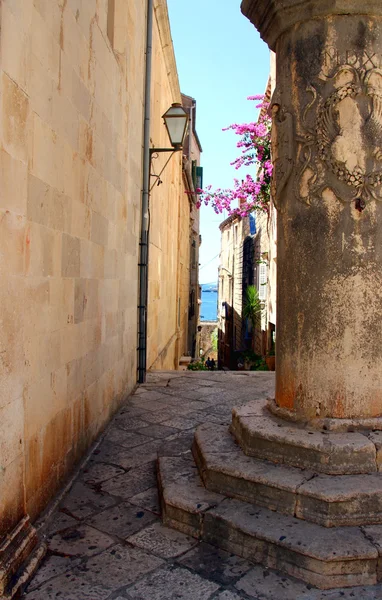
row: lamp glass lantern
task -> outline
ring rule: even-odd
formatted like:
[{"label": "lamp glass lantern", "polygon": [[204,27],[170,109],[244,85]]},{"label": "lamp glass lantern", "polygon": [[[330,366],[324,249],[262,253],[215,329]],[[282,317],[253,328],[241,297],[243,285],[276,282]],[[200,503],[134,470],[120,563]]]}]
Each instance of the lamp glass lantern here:
[{"label": "lamp glass lantern", "polygon": [[189,119],[188,115],[180,103],[173,103],[171,107],[164,113],[163,117],[170,141],[174,149],[179,149],[182,147],[186,133]]}]

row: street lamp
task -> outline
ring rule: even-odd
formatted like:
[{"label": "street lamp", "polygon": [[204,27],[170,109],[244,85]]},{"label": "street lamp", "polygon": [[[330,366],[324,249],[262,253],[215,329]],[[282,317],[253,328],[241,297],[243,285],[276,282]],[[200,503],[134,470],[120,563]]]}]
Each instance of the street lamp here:
[{"label": "street lamp", "polygon": [[[151,191],[155,184],[150,188],[150,178],[155,176],[158,186],[161,182],[160,177],[171,159],[174,153],[183,149],[183,143],[187,130],[189,119],[188,115],[180,103],[173,103],[171,106],[162,116],[170,141],[172,148],[160,148],[152,147],[149,149],[150,165],[149,181],[148,182],[149,190]],[[170,151],[171,154],[158,175],[151,173],[152,158],[157,158],[159,153],[169,153]]]},{"label": "street lamp", "polygon": [[171,107],[166,111],[162,117],[164,121],[170,141],[174,149],[181,149],[187,129],[188,121],[188,115],[180,103],[173,103]]}]

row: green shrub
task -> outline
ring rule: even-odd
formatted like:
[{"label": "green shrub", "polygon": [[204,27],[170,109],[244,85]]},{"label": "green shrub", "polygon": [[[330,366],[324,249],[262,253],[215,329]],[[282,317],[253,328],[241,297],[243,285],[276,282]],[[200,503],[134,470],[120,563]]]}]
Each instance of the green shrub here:
[{"label": "green shrub", "polygon": [[203,361],[193,361],[195,362],[191,362],[187,367],[188,370],[195,371],[206,371],[207,369]]},{"label": "green shrub", "polygon": [[253,364],[250,369],[252,371],[267,371],[269,370],[265,360],[260,357],[260,360]]}]

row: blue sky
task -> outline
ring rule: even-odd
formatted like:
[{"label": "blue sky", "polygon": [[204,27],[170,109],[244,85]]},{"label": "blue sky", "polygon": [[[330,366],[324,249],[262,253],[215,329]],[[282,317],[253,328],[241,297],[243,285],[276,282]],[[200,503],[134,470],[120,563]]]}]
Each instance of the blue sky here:
[{"label": "blue sky", "polygon": [[[210,184],[214,187],[231,187],[234,176],[245,175],[245,170],[236,171],[229,163],[239,154],[235,144],[240,139],[231,132],[223,132],[222,128],[232,124],[253,121],[256,117],[255,103],[245,100],[249,96],[264,93],[269,71],[269,51],[252,24],[240,13],[240,0],[168,0],[169,15],[179,77],[182,92],[195,98],[197,102],[197,130],[203,150],[201,161],[204,171],[204,186]],[[201,223],[202,245],[200,249],[200,283],[217,281],[218,257],[220,246],[220,235],[219,224],[225,217],[215,214],[211,208],[201,208]]]}]

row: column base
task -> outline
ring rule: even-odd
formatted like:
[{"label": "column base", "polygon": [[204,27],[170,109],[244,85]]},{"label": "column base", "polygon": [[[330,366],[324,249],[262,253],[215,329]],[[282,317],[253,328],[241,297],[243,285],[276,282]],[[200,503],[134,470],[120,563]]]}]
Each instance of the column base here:
[{"label": "column base", "polygon": [[39,544],[38,538],[36,530],[31,524],[28,516],[25,516],[18,524],[5,538],[0,546],[0,597],[6,599],[14,598],[19,591],[26,585],[39,565],[46,552],[46,548],[44,544]]},{"label": "column base", "polygon": [[367,431],[363,432],[353,431],[329,431],[314,429],[301,423],[292,422],[275,416],[269,412],[267,404],[255,401],[233,410],[231,429],[241,448],[246,455],[273,462],[329,475],[349,475],[374,473],[381,470],[381,440],[375,439],[380,432]]},{"label": "column base", "polygon": [[358,418],[351,419],[329,418],[318,418],[310,420],[305,420],[298,417],[295,412],[285,408],[280,407],[276,404],[275,400],[270,398],[267,405],[268,410],[275,416],[288,421],[299,424],[305,427],[311,428],[322,431],[343,432],[348,432],[369,430],[376,431],[382,431],[382,417],[370,417],[362,419]]}]

